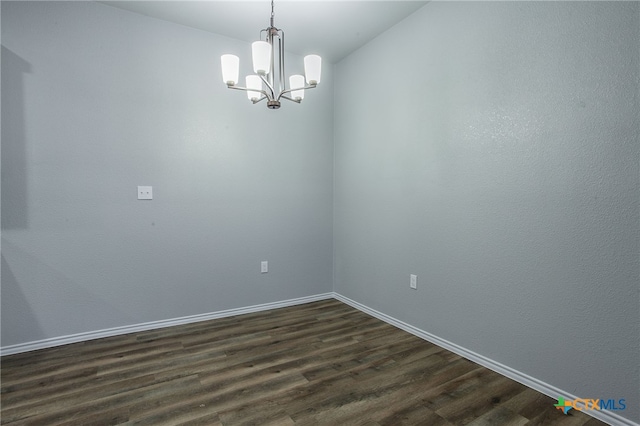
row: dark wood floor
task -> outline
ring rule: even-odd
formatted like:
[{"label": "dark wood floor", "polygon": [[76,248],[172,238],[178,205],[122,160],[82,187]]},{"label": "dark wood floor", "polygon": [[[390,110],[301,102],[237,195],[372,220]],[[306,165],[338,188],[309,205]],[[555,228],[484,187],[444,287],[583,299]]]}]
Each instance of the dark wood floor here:
[{"label": "dark wood floor", "polygon": [[15,425],[107,425],[111,424],[170,425],[184,424],[195,425],[403,425],[543,425],[592,426],[605,424],[578,412],[567,417],[553,407],[554,400],[456,355],[378,320],[334,299],[293,307],[102,339],[3,357],[1,361],[1,423]]}]

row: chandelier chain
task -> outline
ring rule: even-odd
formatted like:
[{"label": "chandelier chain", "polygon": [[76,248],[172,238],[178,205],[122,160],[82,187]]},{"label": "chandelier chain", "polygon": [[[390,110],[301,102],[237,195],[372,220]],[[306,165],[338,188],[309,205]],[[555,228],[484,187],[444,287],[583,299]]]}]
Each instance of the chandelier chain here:
[{"label": "chandelier chain", "polygon": [[272,0],[271,3],[271,13],[270,26],[273,27],[274,27],[274,0]]}]

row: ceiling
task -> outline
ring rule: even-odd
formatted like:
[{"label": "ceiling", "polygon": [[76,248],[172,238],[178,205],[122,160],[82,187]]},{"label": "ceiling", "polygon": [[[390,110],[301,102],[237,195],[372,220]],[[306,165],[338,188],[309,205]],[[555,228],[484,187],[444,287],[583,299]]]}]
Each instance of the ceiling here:
[{"label": "ceiling", "polygon": [[[285,30],[286,40],[286,50],[299,55],[314,53],[321,55],[324,60],[335,63],[342,59],[423,6],[428,1],[365,1],[349,0],[335,1],[281,0],[275,2],[275,27]],[[163,20],[249,42],[258,40],[260,30],[268,27],[271,10],[270,0],[254,1],[182,1],[100,1],[100,3]]]}]

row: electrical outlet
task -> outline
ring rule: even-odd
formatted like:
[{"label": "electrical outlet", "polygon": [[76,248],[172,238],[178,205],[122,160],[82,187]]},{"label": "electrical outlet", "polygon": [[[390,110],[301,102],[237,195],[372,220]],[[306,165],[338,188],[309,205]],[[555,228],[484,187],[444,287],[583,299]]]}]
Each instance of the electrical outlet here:
[{"label": "electrical outlet", "polygon": [[417,275],[410,274],[410,288],[413,289],[417,289]]},{"label": "electrical outlet", "polygon": [[268,273],[268,261],[262,261],[261,264],[261,273]]},{"label": "electrical outlet", "polygon": [[153,199],[152,190],[152,186],[138,186],[138,200],[151,200]]}]

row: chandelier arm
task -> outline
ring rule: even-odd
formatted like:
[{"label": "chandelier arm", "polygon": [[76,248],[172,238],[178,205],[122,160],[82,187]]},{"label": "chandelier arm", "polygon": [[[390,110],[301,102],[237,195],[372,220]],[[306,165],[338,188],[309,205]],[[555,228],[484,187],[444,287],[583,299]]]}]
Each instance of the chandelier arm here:
[{"label": "chandelier arm", "polygon": [[245,91],[258,92],[265,96],[264,97],[260,99],[263,99],[268,98],[268,94],[266,91],[258,89],[253,89],[239,86],[233,85],[228,85],[227,87],[230,89],[240,90]]},{"label": "chandelier arm", "polygon": [[275,100],[275,91],[273,87],[270,83],[264,76],[265,75],[258,75],[267,86],[271,94],[270,96],[266,91],[262,91],[267,97],[270,100]]},{"label": "chandelier arm", "polygon": [[281,94],[280,95],[278,99],[282,98],[296,103],[301,103],[301,99],[294,99],[288,96]]},{"label": "chandelier arm", "polygon": [[279,52],[279,62],[280,60],[279,69],[279,79],[280,77],[279,85],[279,89],[281,93],[286,89],[285,72],[285,63],[284,30],[278,30]]},{"label": "chandelier arm", "polygon": [[294,100],[285,96],[284,95],[297,90],[312,89],[317,87],[317,85],[305,85],[307,86],[297,88],[293,88],[285,90],[280,93],[278,97],[278,100],[282,97],[286,99],[292,100]]},{"label": "chandelier arm", "polygon": [[268,78],[274,97],[275,95],[275,80],[274,76],[275,72],[274,61],[275,53],[274,49],[273,32],[273,26],[268,29],[267,41],[271,46],[270,68],[270,72]]}]

